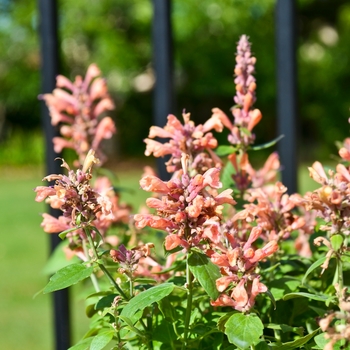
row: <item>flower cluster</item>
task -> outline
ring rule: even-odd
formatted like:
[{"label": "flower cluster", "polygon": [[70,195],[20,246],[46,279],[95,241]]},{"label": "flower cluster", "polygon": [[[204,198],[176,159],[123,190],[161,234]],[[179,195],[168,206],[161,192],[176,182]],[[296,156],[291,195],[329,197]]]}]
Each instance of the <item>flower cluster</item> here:
[{"label": "flower cluster", "polygon": [[98,220],[113,220],[112,204],[108,197],[98,193],[92,188],[90,184],[92,168],[94,164],[98,163],[98,159],[94,156],[94,152],[90,151],[87,156],[82,169],[75,171],[71,170],[66,162],[62,159],[62,166],[68,170],[68,175],[58,174],[54,174],[47,176],[43,179],[50,182],[54,180],[54,184],[50,186],[39,186],[35,188],[36,196],[35,200],[40,202],[46,199],[52,208],[61,210],[64,214],[57,219],[47,214],[44,214],[44,220],[42,224],[46,232],[51,233],[58,232],[75,227],[79,228]]},{"label": "flower cluster", "polygon": [[345,343],[343,349],[347,348],[350,344],[350,297],[347,293],[347,288],[340,289],[339,285],[335,286],[340,297],[339,305],[340,311],[334,311],[329,313],[319,320],[320,327],[324,333],[325,339],[329,340],[323,349],[328,350],[333,350],[336,343],[341,342]]},{"label": "flower cluster", "polygon": [[45,94],[40,96],[46,103],[50,111],[52,125],[57,126],[58,124],[62,137],[53,137],[54,149],[58,154],[65,148],[70,148],[76,151],[79,158],[79,162],[77,166],[83,162],[89,150],[94,149],[100,159],[104,161],[104,156],[99,147],[102,140],[111,138],[116,131],[114,123],[110,117],[100,118],[103,113],[114,109],[114,104],[109,95],[105,79],[100,77],[101,72],[95,64],[91,64],[84,79],[80,76],[76,77],[74,82],[61,75],[57,76],[57,88],[50,94]]},{"label": "flower cluster", "polygon": [[167,182],[165,182],[154,176],[146,176],[140,180],[140,185],[145,191],[157,193],[161,195],[161,199],[152,197],[147,199],[146,203],[148,207],[156,209],[158,215],[148,214],[136,214],[134,218],[136,226],[138,229],[148,226],[167,231],[168,235],[165,240],[165,249],[172,250],[179,246],[188,249],[199,246],[204,241],[218,243],[221,238],[219,234],[219,225],[222,215],[223,203],[234,204],[235,202],[231,196],[232,190],[228,189],[217,195],[216,189],[221,188],[222,184],[219,180],[220,169],[216,168],[208,169],[203,175],[199,174],[192,177],[188,176],[188,169],[189,157],[183,153],[182,158],[183,169],[178,172],[178,176]]},{"label": "flower cluster", "polygon": [[267,287],[260,282],[260,277],[256,272],[258,263],[274,253],[278,250],[278,244],[274,239],[261,248],[257,249],[253,247],[253,243],[261,236],[262,230],[261,226],[255,226],[251,231],[248,239],[245,243],[237,239],[234,234],[226,233],[226,237],[228,242],[228,247],[218,252],[210,251],[207,252],[213,263],[219,266],[223,276],[216,281],[217,290],[221,293],[218,299],[212,302],[212,306],[231,306],[239,311],[247,311],[253,307],[256,296],[260,293],[267,291]]},{"label": "flower cluster", "polygon": [[[183,113],[184,125],[173,115],[168,115],[168,121],[165,127],[161,128],[157,126],[151,126],[148,138],[144,140],[147,146],[145,153],[148,156],[152,154],[156,157],[162,157],[168,155],[172,156],[166,164],[168,172],[172,173],[181,169],[181,159],[182,153],[189,155],[191,167],[190,172],[192,170],[202,174],[211,167],[216,167],[221,165],[221,161],[212,150],[216,148],[218,144],[210,130],[214,129],[218,132],[222,132],[223,126],[219,118],[214,115],[203,125],[202,124],[195,126],[194,122],[190,119],[190,113]],[[163,144],[153,139],[157,137],[162,138],[169,138],[169,141]]]},{"label": "flower cluster", "polygon": [[250,44],[246,35],[242,35],[238,43],[237,49],[235,73],[236,95],[234,98],[236,105],[232,108],[232,112],[234,119],[234,125],[224,112],[218,108],[214,108],[212,111],[214,116],[220,119],[224,125],[226,127],[230,130],[229,141],[232,145],[236,145],[239,149],[246,150],[250,144],[254,143],[255,137],[252,133],[253,128],[259,123],[262,117],[260,110],[256,109],[253,110],[252,107],[256,99],[255,93],[256,87],[255,79],[253,75],[255,68],[256,58],[252,56]]},{"label": "flower cluster", "polygon": [[321,226],[322,230],[327,231],[331,234],[342,233],[349,236],[350,230],[350,174],[349,169],[342,164],[338,164],[335,172],[329,169],[328,177],[320,162],[315,162],[309,169],[310,175],[314,180],[323,186],[311,193],[307,193],[305,196],[306,205],[308,210],[314,209],[320,217],[327,223]]}]

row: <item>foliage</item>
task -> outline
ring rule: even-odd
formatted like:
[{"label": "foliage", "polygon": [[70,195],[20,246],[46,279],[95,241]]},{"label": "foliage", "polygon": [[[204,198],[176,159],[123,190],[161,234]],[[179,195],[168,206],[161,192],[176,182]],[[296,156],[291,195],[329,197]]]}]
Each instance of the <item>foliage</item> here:
[{"label": "foliage", "polygon": [[[274,8],[276,1],[204,0],[199,4],[194,0],[173,0],[172,20],[174,31],[175,74],[177,97],[177,114],[184,108],[192,112],[197,123],[202,123],[207,119],[210,108],[219,105],[226,111],[232,106],[228,97],[231,90],[231,83],[227,77],[232,74],[232,46],[241,31],[247,33],[255,44],[254,50],[259,59],[257,63],[257,77],[260,83],[258,98],[269,124],[274,125],[276,88],[273,82],[275,74]],[[92,62],[96,62],[106,74],[111,93],[116,103],[117,124],[121,136],[119,140],[121,152],[140,154],[143,146],[141,141],[146,134],[145,125],[151,125],[152,105],[151,91],[153,82],[151,36],[152,6],[151,1],[140,0],[98,1],[76,0],[73,6],[71,1],[61,0],[59,4],[59,25],[62,72],[72,78],[83,71]],[[346,121],[346,85],[349,77],[347,72],[348,42],[349,4],[342,0],[323,1],[311,0],[298,0],[298,15],[299,31],[297,56],[299,69],[300,115],[302,142],[322,151],[322,156],[328,156],[334,139],[343,139],[347,133],[341,122],[334,126],[331,116],[336,115],[342,120]],[[1,91],[0,96],[0,121],[6,120],[5,127],[1,129],[1,138],[10,137],[5,131],[9,127],[34,128],[40,124],[39,106],[34,97],[40,93],[40,44],[38,34],[39,16],[36,2],[32,0],[6,1],[0,2],[0,47],[2,54],[0,60]],[[275,137],[275,127],[264,130],[259,125],[257,135],[260,144]],[[26,77],[26,85],[21,82]]]},{"label": "foliage", "polygon": [[[61,143],[70,147],[73,138],[81,139],[81,134],[71,130],[94,130],[93,134],[83,138],[82,148],[76,150],[80,163],[78,169],[72,169],[62,158],[62,166],[68,174],[52,174],[43,179],[54,184],[35,188],[37,202],[45,200],[54,208],[61,209],[62,215],[56,218],[44,213],[42,225],[47,233],[57,233],[69,243],[63,249],[61,245],[55,257],[64,254],[81,259],[58,270],[43,289],[45,294],[89,279],[96,292],[87,296],[87,314],[91,319],[91,327],[82,340],[71,349],[158,349],[270,349],[323,348],[328,350],[349,346],[350,310],[347,288],[349,273],[348,241],[349,229],[350,137],[340,144],[339,154],[341,161],[334,170],[326,172],[318,161],[309,168],[310,175],[321,187],[304,195],[290,194],[277,177],[280,165],[277,153],[270,154],[262,168],[256,170],[249,161],[250,154],[266,146],[255,146],[257,126],[263,115],[255,106],[257,85],[254,74],[256,59],[252,52],[247,36],[243,35],[237,45],[235,73],[235,105],[231,110],[233,119],[218,108],[213,108],[211,117],[202,124],[194,124],[189,113],[183,113],[183,123],[171,114],[165,127],[152,126],[146,141],[146,156],[167,157],[166,168],[173,175],[169,181],[161,181],[149,167],[140,181],[141,189],[154,194],[145,201],[148,209],[142,208],[136,215],[130,215],[132,207],[120,202],[120,192],[102,170],[93,171],[100,163],[94,154],[102,154],[96,139],[109,138],[115,130],[108,117],[99,115],[95,106],[109,98],[96,66],[90,66],[84,79],[78,77],[74,82],[85,82],[85,89],[70,88],[64,93],[58,89],[44,98],[52,114],[52,124],[60,119]],[[228,145],[219,147],[213,132],[222,132],[224,127],[228,129]],[[97,73],[89,80],[92,68]],[[63,77],[56,79],[60,88]],[[160,143],[159,138],[167,138],[165,143]],[[88,129],[93,119],[94,128]],[[72,83],[64,79],[67,87]]]}]

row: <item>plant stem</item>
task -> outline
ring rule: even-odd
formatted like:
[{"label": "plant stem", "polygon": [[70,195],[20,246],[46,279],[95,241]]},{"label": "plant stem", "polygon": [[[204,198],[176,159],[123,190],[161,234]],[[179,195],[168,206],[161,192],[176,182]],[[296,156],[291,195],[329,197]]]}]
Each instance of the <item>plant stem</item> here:
[{"label": "plant stem", "polygon": [[186,269],[187,289],[187,302],[185,319],[184,332],[184,336],[183,341],[182,350],[185,350],[187,347],[188,336],[190,319],[192,308],[192,302],[193,294],[192,296],[193,290],[193,283],[192,285],[193,276],[189,268],[188,260],[189,254],[187,254]]},{"label": "plant stem", "polygon": [[342,296],[342,291],[344,282],[343,279],[343,275],[342,262],[341,257],[338,253],[336,257],[337,265],[338,282],[339,294],[339,298],[343,297]]},{"label": "plant stem", "polygon": [[[96,292],[99,292],[100,290],[100,288],[95,274],[93,272],[90,276],[91,281],[94,287]],[[84,253],[87,259],[89,258],[88,250],[86,245],[86,241],[84,239],[83,242],[83,247]],[[91,266],[93,264],[88,264],[88,266]]]},{"label": "plant stem", "polygon": [[95,246],[92,238],[90,229],[87,227],[85,227],[84,230],[87,236],[92,250],[97,263],[99,267],[110,281],[112,285],[116,288],[119,293],[125,300],[129,300],[129,299],[116,282],[104,265],[99,262],[99,256]]}]

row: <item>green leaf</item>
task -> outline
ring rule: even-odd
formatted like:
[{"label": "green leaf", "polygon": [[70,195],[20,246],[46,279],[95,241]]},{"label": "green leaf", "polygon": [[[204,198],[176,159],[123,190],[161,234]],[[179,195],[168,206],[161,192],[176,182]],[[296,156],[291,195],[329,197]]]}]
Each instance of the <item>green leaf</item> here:
[{"label": "green leaf", "polygon": [[135,282],[146,284],[155,284],[157,281],[151,278],[147,278],[137,277],[139,278],[135,278],[134,281]]},{"label": "green leaf", "polygon": [[157,302],[158,304],[159,309],[161,312],[165,320],[166,320],[169,322],[174,322],[176,318],[176,313],[174,309],[174,307],[168,297],[164,297],[164,298]]},{"label": "green leaf", "polygon": [[176,336],[172,323],[169,322],[164,319],[162,319],[159,325],[157,325],[154,329],[152,339],[160,342],[164,344],[168,344],[174,342],[172,341],[176,340]]},{"label": "green leaf", "polygon": [[287,276],[282,278],[271,281],[269,285],[269,289],[275,300],[281,300],[284,294],[294,292],[298,287],[300,283],[300,281],[294,278],[290,277]]},{"label": "green leaf", "polygon": [[217,322],[217,326],[218,328],[221,332],[225,332],[225,325],[229,318],[234,314],[238,313],[238,311],[233,311],[226,313],[222,316],[221,316]]},{"label": "green leaf", "polygon": [[305,281],[308,275],[314,270],[325,262],[326,258],[327,257],[322,257],[316,261],[309,267],[304,276],[301,283],[304,284]]},{"label": "green leaf", "polygon": [[330,239],[332,247],[335,251],[339,251],[343,244],[344,240],[343,236],[339,234],[332,235]]},{"label": "green leaf", "polygon": [[[321,333],[321,334],[316,335],[314,339],[315,343],[318,345],[319,349],[324,349],[326,345],[330,340],[329,339],[325,339],[324,334],[325,336],[325,333]],[[340,346],[339,342],[336,342],[333,346],[333,350],[340,350],[341,348],[341,344]]]},{"label": "green leaf", "polygon": [[[127,325],[125,328],[133,332],[139,336],[139,337],[143,338],[145,335],[137,328],[133,325],[133,321],[129,318],[125,316],[121,316],[120,314],[119,318],[123,320]],[[124,329],[121,333],[122,336],[124,336],[123,331],[124,333]],[[140,318],[142,314],[143,313],[140,313]]]},{"label": "green leaf", "polygon": [[61,232],[58,236],[63,240],[66,236],[69,233],[79,229],[81,227],[74,227],[72,228],[71,228]]},{"label": "green leaf", "polygon": [[115,331],[113,330],[106,330],[108,331],[101,332],[95,336],[91,344],[90,349],[91,350],[100,350],[102,349],[112,340],[115,333]]},{"label": "green leaf", "polygon": [[237,148],[231,145],[221,145],[216,148],[215,153],[220,157],[226,156],[231,154],[237,151]]},{"label": "green leaf", "polygon": [[241,349],[245,349],[259,341],[260,336],[262,336],[264,327],[259,317],[255,315],[248,315],[237,313],[230,317],[225,326],[225,333],[228,337],[229,342],[235,345]]},{"label": "green leaf", "polygon": [[271,345],[271,349],[274,350],[290,350],[298,348],[305,344],[309,341],[318,333],[319,329],[319,328],[313,332],[303,337],[302,337],[290,342],[284,343],[282,345],[276,346]]},{"label": "green leaf", "polygon": [[255,350],[268,350],[270,349],[268,345],[265,341],[261,341],[255,345]]},{"label": "green leaf", "polygon": [[267,291],[265,293],[270,299],[274,307],[274,310],[276,310],[276,301],[273,295],[269,289],[267,289]]},{"label": "green leaf", "polygon": [[168,295],[172,292],[175,286],[173,283],[166,283],[159,285],[142,292],[134,297],[129,302],[124,308],[121,313],[121,316],[125,316],[131,319],[134,323],[141,317],[142,313],[137,313],[137,311],[142,310],[154,303],[162,299]]},{"label": "green leaf", "polygon": [[73,264],[65,267],[58,271],[50,278],[49,283],[45,287],[43,291],[44,294],[52,292],[58,290],[66,288],[79,282],[85,279],[91,275],[93,271],[93,267],[87,267],[80,263],[76,264]]},{"label": "green leaf", "polygon": [[211,261],[209,257],[202,253],[197,252],[193,252],[189,254],[188,260],[189,268],[200,284],[208,294],[212,300],[217,300],[219,293],[216,287],[216,280],[221,277],[221,275],[219,267],[213,263]]},{"label": "green leaf", "polygon": [[282,324],[268,324],[264,327],[267,328],[276,330],[280,330],[284,333],[288,332],[292,332],[296,333],[301,336],[302,336],[304,331],[303,327],[293,327],[288,325]]},{"label": "green leaf", "polygon": [[75,255],[71,260],[67,260],[67,257],[64,251],[65,247],[67,247],[69,243],[68,239],[61,242],[60,242],[50,256],[44,267],[43,272],[45,275],[50,276],[54,274],[57,271],[64,267],[72,264],[73,263],[77,263],[82,261],[77,257]]},{"label": "green leaf", "polygon": [[68,350],[88,350],[90,349],[90,345],[94,338],[95,337],[87,337],[89,338],[85,338],[80,341],[75,345],[69,348]]},{"label": "green leaf", "polygon": [[109,295],[102,297],[96,304],[94,308],[96,309],[94,310],[101,310],[107,307],[111,307],[114,300],[118,295],[119,294],[109,294]]},{"label": "green leaf", "polygon": [[236,173],[235,172],[234,168],[231,162],[229,161],[228,161],[222,170],[221,179],[220,179],[223,185],[223,188],[231,188],[233,185],[234,187],[234,182],[232,178],[232,174]]},{"label": "green leaf", "polygon": [[281,135],[271,141],[268,142],[264,144],[250,147],[251,150],[259,150],[268,148],[274,145],[284,137],[284,135]]},{"label": "green leaf", "polygon": [[296,293],[292,293],[286,294],[283,298],[283,300],[287,300],[295,298],[302,297],[308,298],[314,300],[325,302],[329,297],[324,295],[317,295],[309,293],[301,292],[294,292]]}]

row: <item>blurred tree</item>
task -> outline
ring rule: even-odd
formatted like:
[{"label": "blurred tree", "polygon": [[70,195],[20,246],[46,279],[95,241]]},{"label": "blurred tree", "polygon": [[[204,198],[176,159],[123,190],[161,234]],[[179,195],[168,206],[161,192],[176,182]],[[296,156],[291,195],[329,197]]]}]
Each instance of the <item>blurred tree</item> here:
[{"label": "blurred tree", "polygon": [[[257,129],[258,142],[264,142],[275,137],[275,96],[276,90],[275,73],[274,0],[173,0],[173,17],[177,116],[186,108],[196,122],[202,122],[210,116],[212,107],[218,106],[228,113],[233,101],[234,87],[232,77],[234,65],[235,44],[241,34],[248,34],[253,44],[253,51],[257,57],[257,106],[262,110],[264,120]],[[152,4],[150,0],[74,0],[59,0],[59,17],[63,73],[73,79],[76,74],[84,74],[90,62],[97,62],[107,79],[109,87],[117,106],[116,119],[120,141],[120,150],[124,155],[141,154],[144,148],[142,141],[147,135],[148,129],[152,122],[152,90],[153,84],[151,36]],[[303,144],[320,148],[325,156],[336,151],[333,145],[334,139],[342,139],[348,134],[347,121],[350,102],[346,88],[350,72],[347,68],[350,55],[349,39],[350,5],[346,0],[298,0],[298,16],[299,35],[298,46],[300,106],[300,125]],[[40,126],[38,102],[40,61],[37,32],[38,21],[36,0],[0,0],[0,96],[0,131],[5,116],[7,127],[20,126],[27,129]],[[307,153],[314,158],[312,151]]]}]

